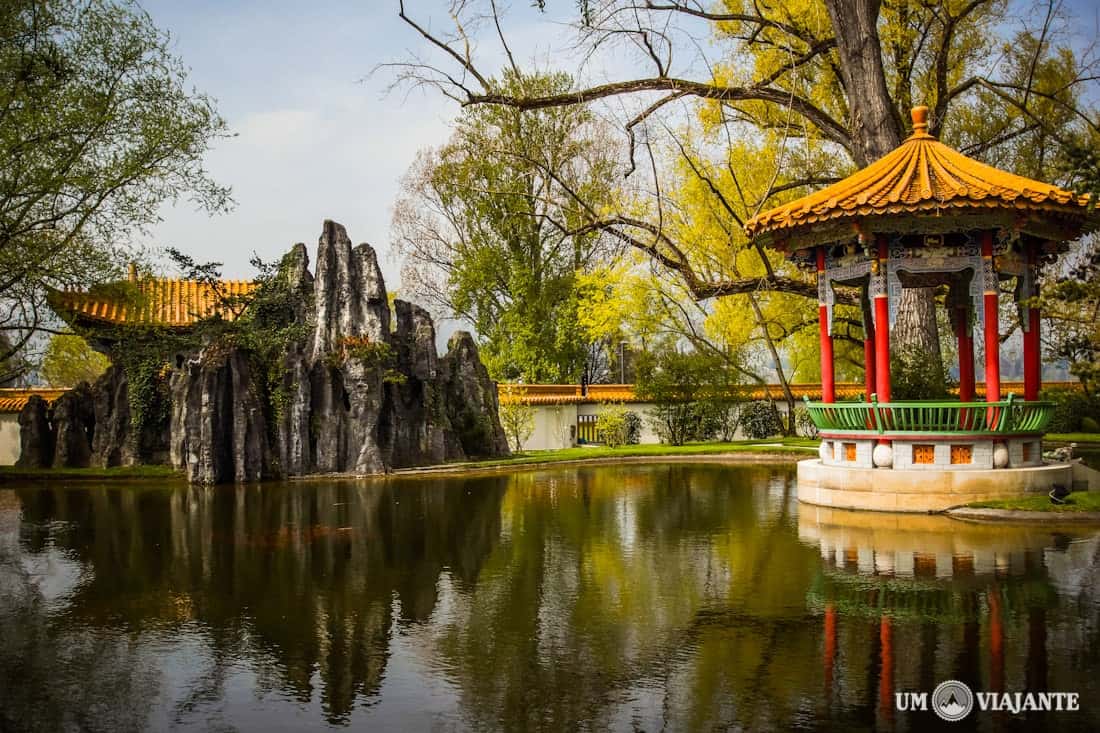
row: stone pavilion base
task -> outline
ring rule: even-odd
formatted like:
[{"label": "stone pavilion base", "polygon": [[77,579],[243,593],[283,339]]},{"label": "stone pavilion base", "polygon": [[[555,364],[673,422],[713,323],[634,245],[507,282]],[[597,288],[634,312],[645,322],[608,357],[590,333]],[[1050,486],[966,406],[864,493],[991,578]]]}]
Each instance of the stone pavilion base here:
[{"label": "stone pavilion base", "polygon": [[935,512],[977,501],[1011,498],[1049,492],[1055,484],[1073,487],[1073,466],[1067,463],[1013,468],[991,469],[959,468],[921,469],[871,468],[822,464],[821,459],[808,459],[798,463],[798,498],[803,503],[836,508],[896,512]]}]

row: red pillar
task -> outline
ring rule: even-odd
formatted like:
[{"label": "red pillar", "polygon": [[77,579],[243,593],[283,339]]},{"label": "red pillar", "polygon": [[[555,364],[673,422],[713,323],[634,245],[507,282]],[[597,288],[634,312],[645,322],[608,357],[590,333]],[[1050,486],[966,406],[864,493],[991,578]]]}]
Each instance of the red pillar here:
[{"label": "red pillar", "polygon": [[990,688],[995,692],[1004,692],[1004,633],[1001,606],[1001,601],[998,588],[995,586],[987,591],[987,599],[989,608],[990,648]]},{"label": "red pillar", "polygon": [[[998,301],[998,291],[995,285],[990,289],[989,283],[983,283],[984,290],[984,329],[986,402],[1000,402],[999,324]],[[988,230],[982,233],[982,258],[993,266],[993,232]]]},{"label": "red pillar", "polygon": [[[822,395],[822,402],[831,403],[835,402],[835,373],[833,349],[833,342],[828,330],[828,311],[826,303],[822,301],[819,304],[819,329]],[[819,282],[824,278],[825,266],[825,248],[818,246],[816,252],[818,278]]]},{"label": "red pillar", "polygon": [[957,339],[957,347],[959,363],[959,394],[961,402],[970,402],[974,400],[975,388],[974,347],[973,336],[968,316],[968,308],[961,307],[956,309],[956,320],[958,324]]},{"label": "red pillar", "polygon": [[875,381],[875,347],[873,338],[866,337],[864,341],[865,386],[865,396],[866,402],[870,402],[872,393],[874,393],[876,388]]},{"label": "red pillar", "polygon": [[[1027,308],[1028,322],[1028,330],[1023,333],[1024,361],[1024,399],[1030,401],[1038,400],[1041,386],[1040,335],[1040,315],[1039,308],[1032,305]],[[1028,266],[1033,283],[1036,277],[1037,253],[1034,243],[1029,247],[1028,256]]]},{"label": "red pillar", "polygon": [[894,663],[892,623],[890,616],[882,615],[880,619],[881,667],[879,690],[880,713],[888,720],[892,719],[894,710],[893,699],[893,671]]},{"label": "red pillar", "polygon": [[[875,317],[874,335],[875,339],[875,378],[877,397],[880,402],[890,402],[890,373],[889,310],[888,297],[886,292],[875,293],[874,301]],[[877,241],[878,269],[884,278],[888,255],[888,244],[885,237],[879,236]]]},{"label": "red pillar", "polygon": [[831,697],[831,692],[833,684],[834,668],[837,646],[837,613],[832,603],[826,605],[824,616],[824,680],[827,697]]}]

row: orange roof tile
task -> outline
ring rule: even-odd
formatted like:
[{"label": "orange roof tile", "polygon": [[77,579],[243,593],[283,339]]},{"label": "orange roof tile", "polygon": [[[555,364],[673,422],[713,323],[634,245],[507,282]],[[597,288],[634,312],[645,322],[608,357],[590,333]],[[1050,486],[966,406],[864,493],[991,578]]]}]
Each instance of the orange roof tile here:
[{"label": "orange roof tile", "polygon": [[839,182],[801,198],[757,215],[746,223],[745,230],[750,238],[763,236],[765,240],[781,240],[794,231],[819,223],[886,215],[919,214],[940,216],[946,213],[968,214],[1002,212],[1014,214],[1044,214],[1068,220],[1071,238],[1100,227],[1100,223],[1088,211],[1089,198],[1057,187],[1003,171],[970,158],[943,144],[927,132],[927,106],[912,109],[913,132],[898,148],[877,161]]},{"label": "orange roof tile", "polygon": [[[155,278],[93,287],[87,290],[54,291],[50,293],[49,302],[52,308],[64,317],[76,316],[107,324],[118,325],[159,325],[173,327],[187,327],[202,319],[220,312],[226,319],[233,319],[237,315],[222,306],[215,291],[208,283],[192,280],[164,279]],[[223,296],[240,296],[249,294],[255,287],[254,282],[234,280],[220,282]]]},{"label": "orange roof tile", "polygon": [[[582,397],[580,384],[532,384],[528,385],[508,384],[498,384],[498,394],[501,404],[521,403],[530,405],[585,404],[612,402],[637,403],[646,401],[637,395],[633,384],[607,384],[589,385],[587,394]],[[765,388],[758,385],[741,385],[733,388],[734,394],[740,399],[763,399],[766,395]],[[821,390],[819,383],[809,384],[791,384],[792,393],[799,399],[805,396],[820,398]],[[838,383],[836,387],[838,397],[853,398],[863,394],[864,388],[862,383]],[[767,392],[777,398],[782,397],[782,387],[776,383],[767,386]]]},{"label": "orange roof tile", "polygon": [[[639,403],[646,401],[636,395],[634,384],[611,384],[589,385],[587,395],[582,396],[580,384],[533,384],[525,385],[501,383],[498,387],[498,397],[501,404],[551,405],[574,404],[596,404],[608,402]],[[734,398],[742,400],[762,400],[769,394],[775,399],[783,399],[783,390],[780,384],[770,384],[765,387],[758,385],[736,385],[731,391]],[[862,382],[840,382],[835,385],[836,397],[843,400],[856,400],[863,398],[865,387]],[[799,400],[804,398],[821,399],[821,387],[819,383],[790,384],[792,394]],[[1023,382],[1006,381],[1001,383],[1002,393],[1023,394]],[[1080,382],[1049,382],[1046,387],[1080,389]],[[984,395],[984,386],[979,383],[976,391]]]},{"label": "orange roof tile", "polygon": [[5,388],[0,388],[0,413],[19,413],[32,395],[40,396],[51,404],[68,390],[52,388],[25,388],[21,389]]}]

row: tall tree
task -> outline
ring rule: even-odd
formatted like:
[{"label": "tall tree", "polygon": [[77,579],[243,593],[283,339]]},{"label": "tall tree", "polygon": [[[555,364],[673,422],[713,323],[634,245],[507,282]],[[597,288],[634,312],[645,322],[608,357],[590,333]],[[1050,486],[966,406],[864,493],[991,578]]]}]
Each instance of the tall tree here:
[{"label": "tall tree", "polygon": [[[473,106],[464,111],[448,144],[422,153],[405,177],[392,221],[396,250],[404,257],[403,282],[421,299],[450,316],[470,322],[482,340],[481,353],[494,379],[569,382],[593,375],[599,345],[587,339],[578,324],[577,275],[605,262],[613,253],[613,241],[597,228],[583,229],[586,213],[580,204],[606,206],[613,204],[613,172],[618,161],[595,116],[584,107],[558,107],[529,114],[504,106]],[[509,70],[500,85],[516,94],[559,94],[572,87],[572,80],[563,74],[524,76]]]},{"label": "tall tree", "polygon": [[[1048,355],[1068,363],[1069,372],[1078,378],[1089,396],[1100,396],[1100,238],[1094,235],[1075,245],[1056,270],[1048,272],[1041,285],[1041,295],[1038,302],[1047,321],[1043,335]],[[1094,135],[1071,141],[1068,147],[1067,168],[1077,182],[1091,194],[1094,202],[1100,199],[1100,136]]]},{"label": "tall tree", "polygon": [[[864,0],[795,0],[767,4],[737,0],[705,3],[694,0],[587,0],[582,3],[577,33],[590,52],[619,43],[637,51],[646,69],[636,77],[550,94],[517,94],[498,85],[473,56],[472,21],[485,15],[511,59],[496,1],[480,4],[459,0],[452,3],[455,30],[448,35],[435,32],[401,8],[398,15],[442,54],[442,63],[407,64],[401,78],[412,83],[434,85],[465,105],[501,105],[518,110],[544,110],[615,98],[630,106],[624,123],[631,146],[631,173],[639,151],[654,159],[650,142],[664,119],[683,120],[694,112],[730,140],[763,140],[770,153],[739,169],[724,155],[734,184],[762,165],[771,166],[771,183],[753,196],[749,209],[756,211],[831,181],[892,151],[903,139],[908,106],[923,102],[932,108],[932,131],[968,152],[1014,168],[1024,148],[1033,163],[1035,149],[1055,150],[1069,128],[1096,129],[1095,117],[1080,101],[1095,80],[1091,60],[1077,60],[1059,35],[1058,5],[1053,0],[1022,27],[1012,27],[1007,0],[934,0],[927,2]],[[763,288],[816,298],[816,288],[800,274],[769,267],[751,275],[710,267],[715,258],[669,232],[658,204],[644,216],[599,212],[585,225],[602,227],[681,275],[696,298],[754,293]],[[938,356],[940,349],[932,290],[906,289],[894,335],[902,343]],[[668,179],[652,164],[650,190],[659,197],[669,190]],[[1042,73],[1060,62],[1059,74]]]},{"label": "tall tree", "polygon": [[128,234],[156,221],[161,204],[186,195],[208,210],[223,210],[229,203],[229,191],[210,180],[201,161],[212,140],[225,134],[225,125],[209,98],[188,88],[186,67],[169,50],[169,37],[155,28],[147,14],[131,0],[10,0],[0,4],[0,157],[4,162],[0,169],[0,329],[8,338],[0,343],[0,363],[25,346],[49,317],[43,301],[48,288],[85,285],[120,277],[134,253],[126,244]]}]

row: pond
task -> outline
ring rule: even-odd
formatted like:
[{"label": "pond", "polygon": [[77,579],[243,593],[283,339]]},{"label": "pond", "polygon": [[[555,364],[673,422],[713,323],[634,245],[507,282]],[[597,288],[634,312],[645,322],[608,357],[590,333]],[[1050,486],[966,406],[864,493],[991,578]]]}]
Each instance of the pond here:
[{"label": "pond", "polygon": [[[1100,530],[1081,526],[1009,526],[968,523],[943,517],[836,512],[798,504],[792,466],[669,463],[569,468],[463,477],[296,483],[202,489],[179,486],[52,484],[0,489],[0,730],[293,730],[335,728],[362,730],[928,730],[1099,730],[1100,721]],[[972,712],[961,724],[941,722],[932,711],[898,710],[894,692],[928,692],[949,678],[989,692],[1061,691],[1079,694],[1080,712]]]}]

